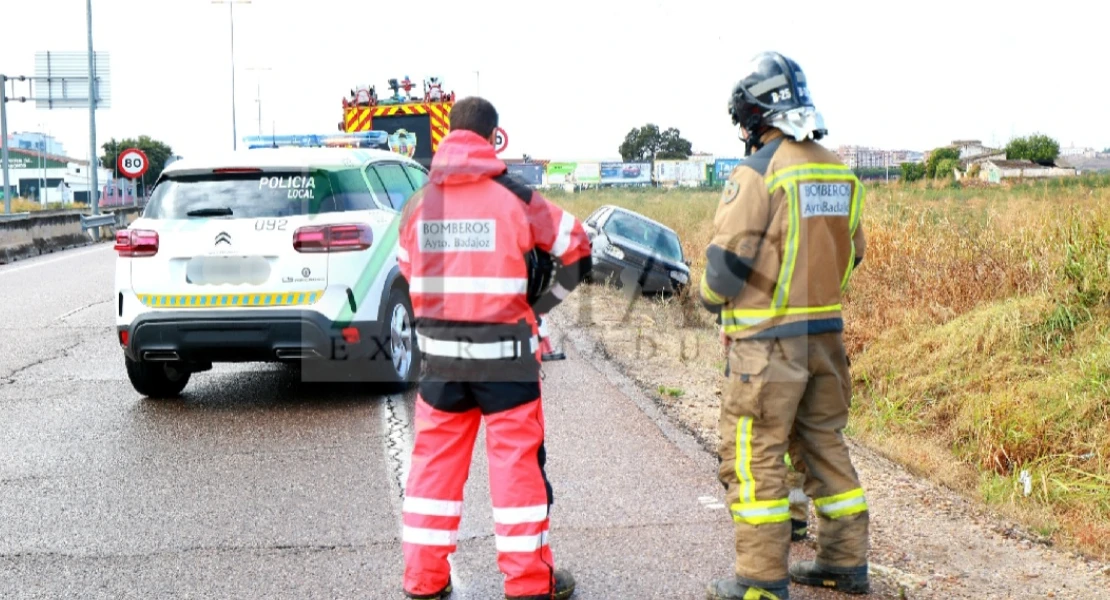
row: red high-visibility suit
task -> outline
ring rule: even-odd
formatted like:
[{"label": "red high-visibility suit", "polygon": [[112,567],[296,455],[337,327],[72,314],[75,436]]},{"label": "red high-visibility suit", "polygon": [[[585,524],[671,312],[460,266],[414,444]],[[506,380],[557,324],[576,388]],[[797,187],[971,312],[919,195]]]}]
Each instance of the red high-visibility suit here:
[{"label": "red high-visibility suit", "polygon": [[[464,490],[476,436],[484,417],[498,561],[509,597],[548,594],[553,586],[554,559],[547,543],[552,490],[544,471],[544,418],[541,405],[540,360],[536,314],[546,314],[585,278],[591,267],[590,241],[579,221],[510,175],[489,141],[470,131],[456,130],[442,140],[433,161],[428,183],[405,205],[402,215],[398,256],[402,274],[409,283],[417,335],[425,366],[417,397],[414,447],[403,507],[404,586],[412,594],[431,594],[443,589],[450,579],[449,555],[455,551]],[[525,255],[536,247],[552,255],[560,267],[551,290],[531,306],[527,295],[528,271]]]}]

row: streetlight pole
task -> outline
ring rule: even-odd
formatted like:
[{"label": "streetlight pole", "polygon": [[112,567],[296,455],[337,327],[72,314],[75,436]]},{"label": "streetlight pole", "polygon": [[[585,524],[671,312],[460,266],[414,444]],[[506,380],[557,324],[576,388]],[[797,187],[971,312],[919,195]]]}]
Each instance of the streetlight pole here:
[{"label": "streetlight pole", "polygon": [[231,61],[231,95],[233,138],[233,150],[237,150],[237,133],[236,112],[235,71],[234,48],[234,4],[250,4],[252,0],[211,0],[213,4],[228,4],[229,8]]},{"label": "streetlight pole", "polygon": [[475,70],[476,78],[476,96],[480,96],[480,72],[477,70]]},{"label": "streetlight pole", "polygon": [[[261,97],[261,75],[259,75],[257,81],[256,102],[258,106],[258,134],[259,136],[263,135],[262,124]],[[248,71],[260,72],[265,71],[271,71],[271,67],[249,67]]]},{"label": "streetlight pole", "polygon": [[[90,123],[90,151],[88,168],[90,177],[88,195],[88,200],[91,206],[92,215],[99,215],[99,184],[98,180],[99,160],[97,155],[96,134],[96,110],[98,95],[95,67],[95,56],[93,47],[92,24],[92,0],[87,0],[86,4],[87,20],[88,62],[89,115]],[[96,239],[100,241],[100,228],[95,226],[92,230]]]}]

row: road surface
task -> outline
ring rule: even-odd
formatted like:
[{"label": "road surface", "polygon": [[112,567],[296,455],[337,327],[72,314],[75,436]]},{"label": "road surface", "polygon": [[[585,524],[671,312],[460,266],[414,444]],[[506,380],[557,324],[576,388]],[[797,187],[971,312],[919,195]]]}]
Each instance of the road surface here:
[{"label": "road surface", "polygon": [[[1,598],[400,598],[402,559],[399,537],[401,488],[409,450],[412,396],[375,396],[362,387],[301,383],[292,371],[271,365],[220,365],[193,378],[182,399],[167,402],[142,399],[129,385],[113,331],[113,250],[104,244],[0,266],[0,574]],[[705,581],[731,571],[732,531],[715,475],[717,460],[664,418],[609,363],[584,359],[578,347],[567,345],[568,360],[546,366],[549,475],[556,492],[551,543],[558,566],[571,569],[579,583],[576,599],[703,599]],[[455,599],[503,598],[496,565],[483,438],[479,438],[466,497],[458,551],[454,557]],[[826,598],[832,594],[794,587],[792,598]]]}]

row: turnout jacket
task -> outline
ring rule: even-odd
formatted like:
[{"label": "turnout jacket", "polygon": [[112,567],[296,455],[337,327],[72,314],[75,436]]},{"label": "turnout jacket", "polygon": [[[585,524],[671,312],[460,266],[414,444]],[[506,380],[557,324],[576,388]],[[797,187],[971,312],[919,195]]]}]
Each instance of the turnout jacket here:
[{"label": "turnout jacket", "polygon": [[842,296],[854,268],[863,260],[866,240],[860,220],[865,192],[862,183],[837,155],[811,140],[796,142],[775,129],[765,135],[763,147],[742,161],[730,174],[714,217],[714,235],[706,251],[706,267],[701,280],[700,295],[705,308],[718,314],[722,328],[732,339],[786,337],[843,331]]},{"label": "turnout jacket", "polygon": [[[561,302],[587,276],[592,267],[590,242],[579,220],[510,175],[489,142],[471,131],[455,130],[441,140],[426,183],[404,207],[400,221],[398,259],[400,271],[409,284],[419,345],[430,367],[443,360],[460,359],[473,366],[500,359],[526,358],[539,352],[536,314],[545,314]],[[552,257],[557,269],[553,286],[531,306],[528,297],[529,272],[527,255],[536,247]]]}]

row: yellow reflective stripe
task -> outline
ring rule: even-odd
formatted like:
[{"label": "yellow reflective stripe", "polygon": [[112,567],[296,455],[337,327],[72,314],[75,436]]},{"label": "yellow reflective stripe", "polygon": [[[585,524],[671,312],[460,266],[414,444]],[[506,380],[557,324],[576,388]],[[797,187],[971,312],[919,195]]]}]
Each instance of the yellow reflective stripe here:
[{"label": "yellow reflective stripe", "polygon": [[859,224],[865,192],[862,182],[856,182],[854,186],[855,191],[851,207],[849,220],[850,224],[849,237],[849,258],[841,284],[841,292],[845,291],[852,272],[856,255],[856,251],[854,243],[854,238]]},{"label": "yellow reflective stripe", "polygon": [[814,504],[818,513],[830,519],[835,519],[867,511],[868,507],[862,487],[854,489],[837,495],[815,499]]},{"label": "yellow reflective stripe", "polygon": [[784,461],[786,465],[789,469],[793,469],[793,464],[789,454],[785,454],[787,455],[784,455]]},{"label": "yellow reflective stripe", "polygon": [[754,502],[754,478],[751,471],[752,451],[751,442],[753,421],[752,417],[743,416],[738,419],[736,437],[736,454],[735,469],[739,483],[739,491],[741,500],[745,502]]},{"label": "yellow reflective stripe", "polygon": [[855,178],[854,174],[846,165],[830,163],[805,163],[795,165],[776,171],[764,178],[769,191],[786,184],[790,180],[796,180],[803,177],[817,179],[843,177],[847,176]]},{"label": "yellow reflective stripe", "polygon": [[163,295],[149,294],[139,294],[138,299],[145,306],[162,308],[166,307],[185,308],[235,307],[254,306],[296,306],[313,304],[324,295],[324,290],[319,291],[252,294]]},{"label": "yellow reflective stripe", "polygon": [[842,310],[842,304],[814,307],[791,307],[780,309],[735,309],[722,311],[721,315],[722,323],[727,333],[743,330],[757,325],[771,319],[785,316],[810,315],[831,312],[838,312]]},{"label": "yellow reflective stripe", "polygon": [[848,263],[843,275],[840,287],[842,293],[846,290],[849,279],[852,272],[855,258],[855,251],[854,242],[850,242],[849,251]]},{"label": "yellow reflective stripe", "polygon": [[772,307],[777,309],[785,307],[788,299],[792,279],[794,275],[799,244],[800,228],[800,206],[799,197],[796,185],[786,188],[787,195],[788,225],[786,240],[786,253],[781,266]]},{"label": "yellow reflective stripe", "polygon": [[756,525],[789,521],[790,515],[789,498],[777,500],[733,503],[730,508],[734,521]]},{"label": "yellow reflective stripe", "polygon": [[748,587],[746,592],[741,600],[782,600],[776,595],[757,587]]},{"label": "yellow reflective stripe", "polygon": [[724,304],[727,299],[713,291],[709,286],[705,274],[703,274],[700,287],[702,296],[711,304]]}]

